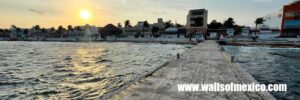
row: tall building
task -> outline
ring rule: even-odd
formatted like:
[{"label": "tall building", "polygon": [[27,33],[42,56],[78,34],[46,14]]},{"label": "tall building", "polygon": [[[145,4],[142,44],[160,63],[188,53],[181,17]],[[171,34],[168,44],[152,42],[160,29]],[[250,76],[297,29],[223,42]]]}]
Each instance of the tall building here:
[{"label": "tall building", "polygon": [[165,25],[163,24],[165,24],[162,18],[158,18],[158,23],[157,24],[159,28],[160,29],[164,29],[165,27]]},{"label": "tall building", "polygon": [[295,36],[300,35],[300,0],[297,0],[292,3],[288,5],[285,5],[283,9],[283,13],[282,20],[281,29],[285,32],[281,32],[284,33],[281,35],[286,36]]},{"label": "tall building", "polygon": [[150,28],[151,29],[154,27],[158,27],[160,31],[161,30],[164,30],[165,28],[165,23],[162,18],[158,18],[157,23],[153,23]]},{"label": "tall building", "polygon": [[208,12],[206,9],[193,9],[195,10],[190,10],[187,17],[187,23],[186,28],[187,26],[187,32],[188,34],[197,33],[206,34],[207,32],[207,28]]}]

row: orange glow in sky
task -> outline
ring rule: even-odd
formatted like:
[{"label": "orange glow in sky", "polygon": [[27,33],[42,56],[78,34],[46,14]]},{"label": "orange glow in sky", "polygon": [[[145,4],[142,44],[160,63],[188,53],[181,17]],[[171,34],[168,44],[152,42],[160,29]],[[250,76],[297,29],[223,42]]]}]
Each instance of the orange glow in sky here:
[{"label": "orange glow in sky", "polygon": [[[208,10],[208,24],[212,20],[216,20],[222,22],[229,17],[233,17],[237,24],[255,26],[254,21],[256,18],[265,16],[270,13],[278,11],[286,4],[294,0],[222,0],[0,0],[0,28],[8,28],[13,24],[22,28],[30,28],[35,25],[39,25],[46,28],[57,27],[61,25],[65,27],[69,25],[76,26],[81,26],[86,24],[90,24],[98,26],[104,26],[110,23],[116,25],[121,22],[123,25],[125,20],[130,20],[132,25],[136,25],[138,21],[144,21],[146,20],[150,23],[156,23],[158,18],[163,18],[165,21],[172,20],[173,24],[175,22],[185,25],[186,23],[186,17],[190,9],[200,9],[204,8]],[[85,9],[88,11],[81,11]]]}]

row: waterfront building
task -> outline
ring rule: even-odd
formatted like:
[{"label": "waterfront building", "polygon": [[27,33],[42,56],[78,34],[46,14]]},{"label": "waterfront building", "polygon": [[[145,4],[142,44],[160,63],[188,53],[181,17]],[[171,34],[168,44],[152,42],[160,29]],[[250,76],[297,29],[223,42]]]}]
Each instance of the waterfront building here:
[{"label": "waterfront building", "polygon": [[205,9],[193,9],[195,10],[190,10],[187,16],[187,24],[186,26],[187,30],[187,34],[206,34],[207,32],[208,27],[207,23],[208,17],[208,11]]},{"label": "waterfront building", "polygon": [[10,36],[9,37],[13,39],[26,38],[27,37],[29,32],[28,29],[22,28],[12,27],[8,30],[10,31]]},{"label": "waterfront building", "polygon": [[144,22],[145,21],[139,21],[136,26],[135,26],[137,30],[142,31],[143,30]]},{"label": "waterfront building", "polygon": [[227,36],[231,37],[234,36],[235,29],[233,28],[227,28],[226,30]]},{"label": "waterfront building", "polygon": [[242,32],[240,36],[243,37],[251,37],[250,28],[251,27],[244,27],[246,28],[242,28]]},{"label": "waterfront building", "polygon": [[207,31],[208,34],[206,34],[206,39],[219,39],[221,36],[226,37],[228,36],[227,31],[227,29],[223,28],[219,28],[221,29],[208,29],[208,33]]},{"label": "waterfront building", "polygon": [[296,37],[300,35],[300,0],[297,0],[292,3],[284,6],[283,9],[282,23],[281,25],[282,33],[281,35],[285,37],[285,36],[292,37]]}]

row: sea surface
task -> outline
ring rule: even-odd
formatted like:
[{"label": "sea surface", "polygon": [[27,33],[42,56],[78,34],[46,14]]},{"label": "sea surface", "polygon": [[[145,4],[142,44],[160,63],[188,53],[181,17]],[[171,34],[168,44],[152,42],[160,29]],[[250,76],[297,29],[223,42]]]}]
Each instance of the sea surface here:
[{"label": "sea surface", "polygon": [[133,43],[107,43],[103,42],[99,43],[88,43],[46,42],[6,42],[2,41],[0,44],[0,100],[7,99],[96,99],[107,93],[109,93],[118,89],[122,86],[129,83],[133,80],[142,76],[160,66],[167,61],[174,58],[177,53],[183,53],[186,49],[184,45],[166,44],[155,44]]},{"label": "sea surface", "polygon": [[288,86],[288,91],[286,92],[271,92],[271,93],[276,99],[281,100],[300,100],[300,48],[278,48],[256,47],[234,46],[224,46],[225,50],[225,51],[234,56],[235,56],[236,62],[242,66],[248,72],[259,82],[263,84],[287,84]]}]

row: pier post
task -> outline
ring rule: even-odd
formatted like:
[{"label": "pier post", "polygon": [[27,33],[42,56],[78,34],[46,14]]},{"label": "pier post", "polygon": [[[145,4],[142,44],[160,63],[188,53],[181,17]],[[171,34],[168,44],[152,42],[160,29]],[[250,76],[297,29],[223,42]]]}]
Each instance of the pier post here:
[{"label": "pier post", "polygon": [[178,52],[177,55],[177,59],[180,59],[180,56]]},{"label": "pier post", "polygon": [[233,60],[235,60],[234,56],[231,56],[231,62],[234,63],[235,61]]}]

